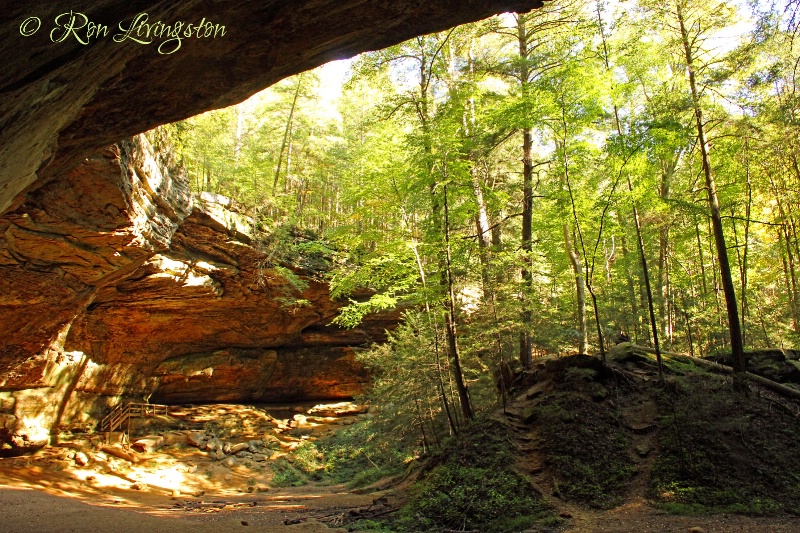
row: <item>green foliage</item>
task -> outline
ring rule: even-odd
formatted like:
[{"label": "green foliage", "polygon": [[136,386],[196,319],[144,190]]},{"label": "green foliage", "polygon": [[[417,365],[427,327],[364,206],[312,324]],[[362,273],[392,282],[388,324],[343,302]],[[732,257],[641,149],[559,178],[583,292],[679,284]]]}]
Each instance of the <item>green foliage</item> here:
[{"label": "green foliage", "polygon": [[460,435],[448,440],[434,462],[434,467],[417,483],[409,500],[394,524],[404,530],[429,531],[477,529],[489,532],[525,529],[548,517],[549,512],[537,497],[529,483],[513,470],[513,457],[509,449],[510,444],[504,430],[490,422],[484,421],[466,427]]},{"label": "green foliage", "polygon": [[392,436],[382,432],[383,423],[373,418],[365,420],[361,420],[314,443],[304,443],[293,452],[294,463],[297,467],[310,474],[318,481],[337,483],[347,483],[350,488],[359,488],[373,483],[381,479],[399,474],[413,453],[413,449],[405,449]]},{"label": "green foliage", "polygon": [[280,458],[270,464],[273,474],[271,485],[275,487],[280,487],[301,486],[308,483],[307,476],[302,472],[293,466],[290,462],[283,458]]},{"label": "green foliage", "polygon": [[[554,352],[574,351],[577,332],[575,282],[564,250],[563,223],[572,226],[585,277],[597,296],[597,319],[603,332],[625,329],[636,342],[648,342],[649,316],[641,302],[641,266],[632,225],[632,202],[637,201],[664,344],[680,352],[726,349],[715,285],[717,262],[706,218],[705,189],[700,186],[692,104],[682,66],[684,58],[674,23],[674,9],[643,0],[629,7],[589,2],[553,2],[530,14],[502,17],[419,38],[356,59],[337,105],[339,114],[326,113],[318,72],[306,73],[281,82],[236,107],[207,113],[151,134],[157,143],[169,136],[183,160],[195,191],[209,190],[234,197],[250,206],[246,211],[268,238],[265,265],[332,272],[334,294],[353,299],[334,323],[353,328],[368,313],[402,303],[429,304],[435,313],[442,303],[443,191],[447,184],[452,271],[456,292],[482,287],[485,296],[468,316],[458,317],[468,357],[478,357],[464,372],[478,375],[516,356],[515,344],[524,329],[541,349]],[[714,129],[712,156],[735,276],[749,346],[788,345],[800,337],[796,258],[800,255],[795,234],[799,151],[795,65],[799,40],[793,38],[785,15],[760,5],[752,40],[741,38],[738,48],[717,47],[714,34],[738,20],[732,3],[708,5],[686,0],[685,7],[706,120]],[[533,252],[521,253],[521,129],[531,131],[534,173]],[[488,253],[477,244],[475,219],[484,212],[496,238]],[[322,237],[299,243],[287,228],[314,229]],[[534,284],[523,284],[516,273],[529,262]],[[527,52],[520,56],[519,26],[524,24]],[[534,318],[522,324],[523,307]]]},{"label": "green foliage", "polygon": [[[453,370],[445,340],[445,310],[452,281],[460,363],[477,411],[488,410],[500,399],[494,378],[519,358],[520,333],[529,334],[538,352],[573,352],[578,338],[576,280],[565,250],[563,227],[567,223],[582,265],[581,276],[597,297],[596,321],[607,338],[623,330],[637,343],[650,343],[650,317],[643,303],[642,263],[632,211],[636,204],[655,300],[656,323],[664,348],[694,354],[728,350],[719,290],[719,263],[709,225],[690,94],[672,7],[643,0],[632,6],[582,2],[552,2],[532,14],[507,16],[415,39],[357,58],[338,104],[338,117],[322,114],[315,73],[287,79],[238,107],[212,112],[152,134],[175,139],[195,190],[212,190],[247,202],[263,255],[259,282],[280,287],[279,303],[292,310],[305,306],[306,276],[330,279],[333,297],[350,300],[332,323],[355,328],[367,314],[407,304],[409,310],[386,346],[374,347],[358,356],[376,376],[372,395],[382,412],[330,441],[298,449],[294,465],[279,465],[278,481],[293,484],[307,475],[364,485],[401,468],[405,460],[424,451],[440,452],[449,433],[465,427],[451,382]],[[764,7],[752,41],[740,38],[738,49],[716,51],[713,32],[734,23],[732,5],[682,1],[687,10],[706,122],[713,127],[712,158],[748,346],[790,345],[800,339],[800,290],[797,286],[800,136],[796,66],[800,42],[780,14]],[[748,410],[735,402],[708,414],[721,425],[706,433],[690,417],[707,398],[679,381],[675,410],[661,421],[660,445],[667,454],[654,465],[653,495],[672,509],[743,508],[758,513],[774,508],[798,509],[794,459],[778,458],[776,442],[791,449],[792,428],[748,430],[759,422],[727,415]],[[619,503],[634,472],[624,434],[606,435],[599,428],[619,422],[600,400],[610,393],[590,369],[571,368],[564,377],[565,388],[549,406],[537,406],[528,413],[542,424],[542,438],[562,497],[605,509]],[[500,485],[522,487],[513,473],[483,465],[443,462],[428,476],[415,504],[425,512],[406,515],[407,527],[463,528],[456,515],[464,512],[483,527],[476,511],[493,520],[492,507],[522,505]],[[533,174],[532,251],[522,251],[522,130],[530,131]],[[756,462],[780,498],[720,465],[743,449],[768,450],[772,462]],[[483,472],[489,494],[470,492]],[[491,243],[480,239],[481,216],[490,227]],[[739,430],[743,444],[734,446],[726,435]],[[671,370],[690,375],[690,367],[670,362]],[[521,269],[531,273],[532,283],[522,282]],[[447,191],[447,233],[443,213]]]},{"label": "green foliage", "polygon": [[293,466],[307,474],[311,474],[324,468],[323,460],[323,456],[319,451],[314,443],[310,441],[304,441],[292,452]]}]

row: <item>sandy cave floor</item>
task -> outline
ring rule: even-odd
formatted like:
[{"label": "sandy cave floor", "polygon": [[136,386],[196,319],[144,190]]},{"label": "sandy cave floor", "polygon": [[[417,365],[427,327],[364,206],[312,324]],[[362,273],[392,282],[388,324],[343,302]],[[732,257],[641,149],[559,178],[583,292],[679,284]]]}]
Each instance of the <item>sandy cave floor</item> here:
[{"label": "sandy cave floor", "polygon": [[[232,465],[212,458],[208,453],[185,443],[186,432],[204,428],[231,443],[247,441],[267,432],[279,436],[280,446],[269,459],[275,460],[307,438],[314,439],[366,415],[349,406],[308,415],[309,406],[270,408],[270,416],[263,409],[250,406],[216,405],[178,408],[171,420],[146,421],[152,433],[175,427],[181,430],[169,433],[171,443],[157,451],[137,454],[137,464],[99,450],[98,437],[79,436],[25,457],[0,458],[0,533],[135,532],[157,533],[182,531],[325,532],[347,530],[339,528],[350,513],[375,509],[377,499],[396,500],[392,489],[360,494],[343,486],[312,483],[298,487],[276,488],[269,485],[273,474],[267,463],[238,459]],[[666,532],[800,532],[800,520],[794,517],[761,518],[730,515],[692,517],[668,515],[641,501],[630,502],[609,512],[594,512],[565,504],[559,509],[570,516],[561,527],[541,531],[625,533]],[[76,464],[75,453],[81,451],[90,459],[84,467]]]}]

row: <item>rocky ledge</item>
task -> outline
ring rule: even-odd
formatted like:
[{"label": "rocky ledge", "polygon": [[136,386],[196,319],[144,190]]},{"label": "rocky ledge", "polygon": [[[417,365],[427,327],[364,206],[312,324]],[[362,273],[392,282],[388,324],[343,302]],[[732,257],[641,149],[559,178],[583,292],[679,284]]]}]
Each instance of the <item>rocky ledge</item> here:
[{"label": "rocky ledge", "polygon": [[266,244],[253,234],[248,217],[231,209],[229,200],[215,195],[190,196],[185,175],[153,133],[99,151],[71,171],[17,201],[18,207],[0,217],[0,396],[0,453],[12,454],[43,445],[61,428],[92,425],[111,405],[130,400],[165,403],[254,402],[348,398],[362,390],[369,376],[353,356],[360,346],[385,339],[385,329],[398,321],[396,312],[368,318],[362,327],[348,331],[329,325],[342,304],[333,300],[320,270],[289,263],[270,262]]}]

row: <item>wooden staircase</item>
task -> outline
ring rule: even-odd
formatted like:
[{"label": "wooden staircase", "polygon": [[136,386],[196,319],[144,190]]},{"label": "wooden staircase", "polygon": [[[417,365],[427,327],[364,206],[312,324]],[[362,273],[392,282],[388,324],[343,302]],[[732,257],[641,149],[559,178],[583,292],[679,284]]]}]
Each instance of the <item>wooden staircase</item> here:
[{"label": "wooden staircase", "polygon": [[125,404],[121,404],[114,408],[100,423],[100,431],[110,433],[120,428],[127,422],[126,434],[130,434],[130,420],[133,418],[150,417],[160,415],[168,415],[168,406],[164,405],[145,403],[131,403]]}]

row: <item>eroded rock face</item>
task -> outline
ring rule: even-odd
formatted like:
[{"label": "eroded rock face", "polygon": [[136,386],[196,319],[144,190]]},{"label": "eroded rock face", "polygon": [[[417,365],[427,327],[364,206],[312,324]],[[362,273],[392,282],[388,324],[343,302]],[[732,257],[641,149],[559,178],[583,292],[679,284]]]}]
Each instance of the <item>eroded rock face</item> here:
[{"label": "eroded rock face", "polygon": [[130,399],[169,403],[192,403],[347,398],[362,390],[369,376],[356,360],[354,347],[385,339],[385,328],[396,322],[397,314],[370,317],[362,328],[347,331],[328,325],[342,304],[332,300],[320,273],[296,267],[269,264],[266,251],[251,234],[248,219],[226,208],[224,198],[208,195],[193,200],[188,193],[186,178],[165,150],[155,149],[144,135],[95,154],[66,175],[33,192],[17,208],[0,218],[0,331],[6,332],[0,339],[0,440],[15,451],[46,444],[52,427],[91,425],[110,405]]},{"label": "eroded rock face", "polygon": [[[183,0],[175,3],[150,0],[31,0],[6,4],[0,20],[0,56],[3,66],[0,85],[0,213],[5,212],[14,197],[30,185],[62,175],[95,150],[155,126],[242,101],[254,93],[283,78],[333,60],[392,45],[406,39],[505,12],[523,12],[541,5],[541,0],[255,0],[224,2],[208,0]],[[163,34],[145,45],[125,37],[124,29],[130,28],[139,14],[146,14],[148,24],[213,24],[215,29],[225,26],[225,34],[206,38],[182,38],[178,51]],[[134,38],[147,42],[146,34],[135,25]],[[88,36],[89,23],[106,26],[105,31],[95,25],[95,36]],[[35,18],[39,19],[40,29],[26,38],[20,35],[37,27]],[[71,24],[75,31],[65,31]]]}]

